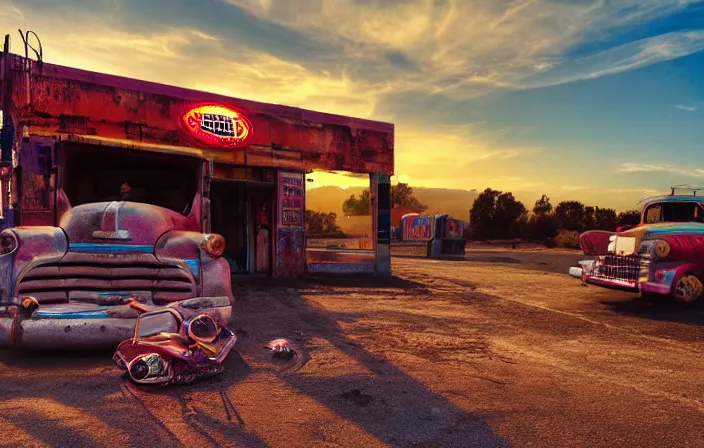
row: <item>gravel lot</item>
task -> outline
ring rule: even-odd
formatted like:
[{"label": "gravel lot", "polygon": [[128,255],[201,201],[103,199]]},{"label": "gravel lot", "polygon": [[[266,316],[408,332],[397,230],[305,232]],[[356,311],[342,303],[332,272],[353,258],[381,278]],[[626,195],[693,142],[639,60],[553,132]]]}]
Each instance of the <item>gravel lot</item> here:
[{"label": "gravel lot", "polygon": [[[0,353],[0,446],[99,446],[106,447],[239,446],[310,447],[437,446],[642,447],[702,447],[704,414],[704,316],[701,308],[689,309],[643,302],[632,295],[585,287],[565,273],[580,256],[574,252],[549,250],[515,250],[474,246],[468,249],[467,261],[446,261],[415,258],[409,249],[393,259],[393,279],[311,279],[297,283],[256,279],[236,280],[238,352],[227,361],[227,371],[221,377],[192,385],[144,390],[125,384],[107,353],[73,355]],[[289,337],[304,349],[302,358],[285,364],[273,361],[262,345],[273,337]]]}]

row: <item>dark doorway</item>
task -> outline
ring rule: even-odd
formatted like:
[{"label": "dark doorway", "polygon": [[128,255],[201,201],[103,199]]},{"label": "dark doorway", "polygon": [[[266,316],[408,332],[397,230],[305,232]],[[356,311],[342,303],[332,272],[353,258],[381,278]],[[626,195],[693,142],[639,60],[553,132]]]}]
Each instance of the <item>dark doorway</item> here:
[{"label": "dark doorway", "polygon": [[269,185],[261,185],[253,184],[248,186],[248,194],[250,199],[253,233],[252,238],[249,240],[253,242],[252,260],[253,258],[252,271],[258,274],[271,274],[273,262],[272,239],[275,228],[272,211],[274,204],[274,187]]},{"label": "dark doorway", "polygon": [[127,182],[134,194],[129,200],[160,206],[187,215],[197,190],[201,160],[196,158],[133,150],[125,148],[108,148],[100,146],[77,144],[65,144],[60,147],[62,171],[60,175],[60,185],[66,194],[72,206],[94,202],[120,200],[121,185]]},{"label": "dark doorway", "polygon": [[249,272],[247,218],[246,184],[241,182],[218,180],[212,180],[210,189],[211,209],[211,231],[223,236],[227,242],[223,257],[228,261],[232,274]]}]

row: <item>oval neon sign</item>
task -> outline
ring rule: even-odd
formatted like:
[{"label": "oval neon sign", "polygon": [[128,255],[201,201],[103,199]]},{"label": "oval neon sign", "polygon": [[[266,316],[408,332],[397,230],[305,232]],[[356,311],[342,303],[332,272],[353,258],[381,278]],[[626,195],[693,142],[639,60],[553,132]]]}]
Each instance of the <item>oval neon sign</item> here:
[{"label": "oval neon sign", "polygon": [[253,127],[246,117],[232,109],[223,106],[213,105],[201,105],[190,110],[181,117],[181,127],[191,136],[207,144],[223,147],[231,148],[243,146],[253,134]]}]

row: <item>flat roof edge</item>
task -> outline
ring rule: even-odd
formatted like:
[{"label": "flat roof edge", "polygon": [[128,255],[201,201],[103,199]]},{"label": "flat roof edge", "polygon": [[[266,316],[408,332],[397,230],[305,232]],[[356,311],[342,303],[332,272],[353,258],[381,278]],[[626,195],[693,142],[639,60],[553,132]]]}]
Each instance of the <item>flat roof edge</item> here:
[{"label": "flat roof edge", "polygon": [[[187,101],[200,102],[210,101],[215,102],[227,103],[264,114],[289,116],[303,120],[323,124],[329,124],[393,134],[395,130],[394,124],[390,123],[321,112],[285,105],[261,102],[233,97],[149,81],[108,74],[43,62],[41,64],[41,71],[38,63],[30,59],[32,75],[37,75],[122,89],[176,98]],[[12,57],[26,60],[23,56],[11,52]]]}]

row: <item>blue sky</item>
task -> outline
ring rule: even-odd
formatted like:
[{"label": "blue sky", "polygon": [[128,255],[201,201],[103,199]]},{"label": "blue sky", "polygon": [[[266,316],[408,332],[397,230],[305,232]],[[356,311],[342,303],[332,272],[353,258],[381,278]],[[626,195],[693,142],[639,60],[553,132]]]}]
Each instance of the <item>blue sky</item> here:
[{"label": "blue sky", "polygon": [[[396,123],[396,170],[398,179],[417,186],[511,190],[528,203],[546,192],[553,200],[576,199],[595,205],[627,209],[643,196],[667,189],[672,184],[704,184],[704,1],[664,0],[343,0],[4,0],[0,16],[3,31],[13,34],[15,51],[19,50],[18,28],[35,30],[42,39],[46,61],[247,98]],[[315,184],[353,185],[362,181],[354,178],[321,176]]]}]

